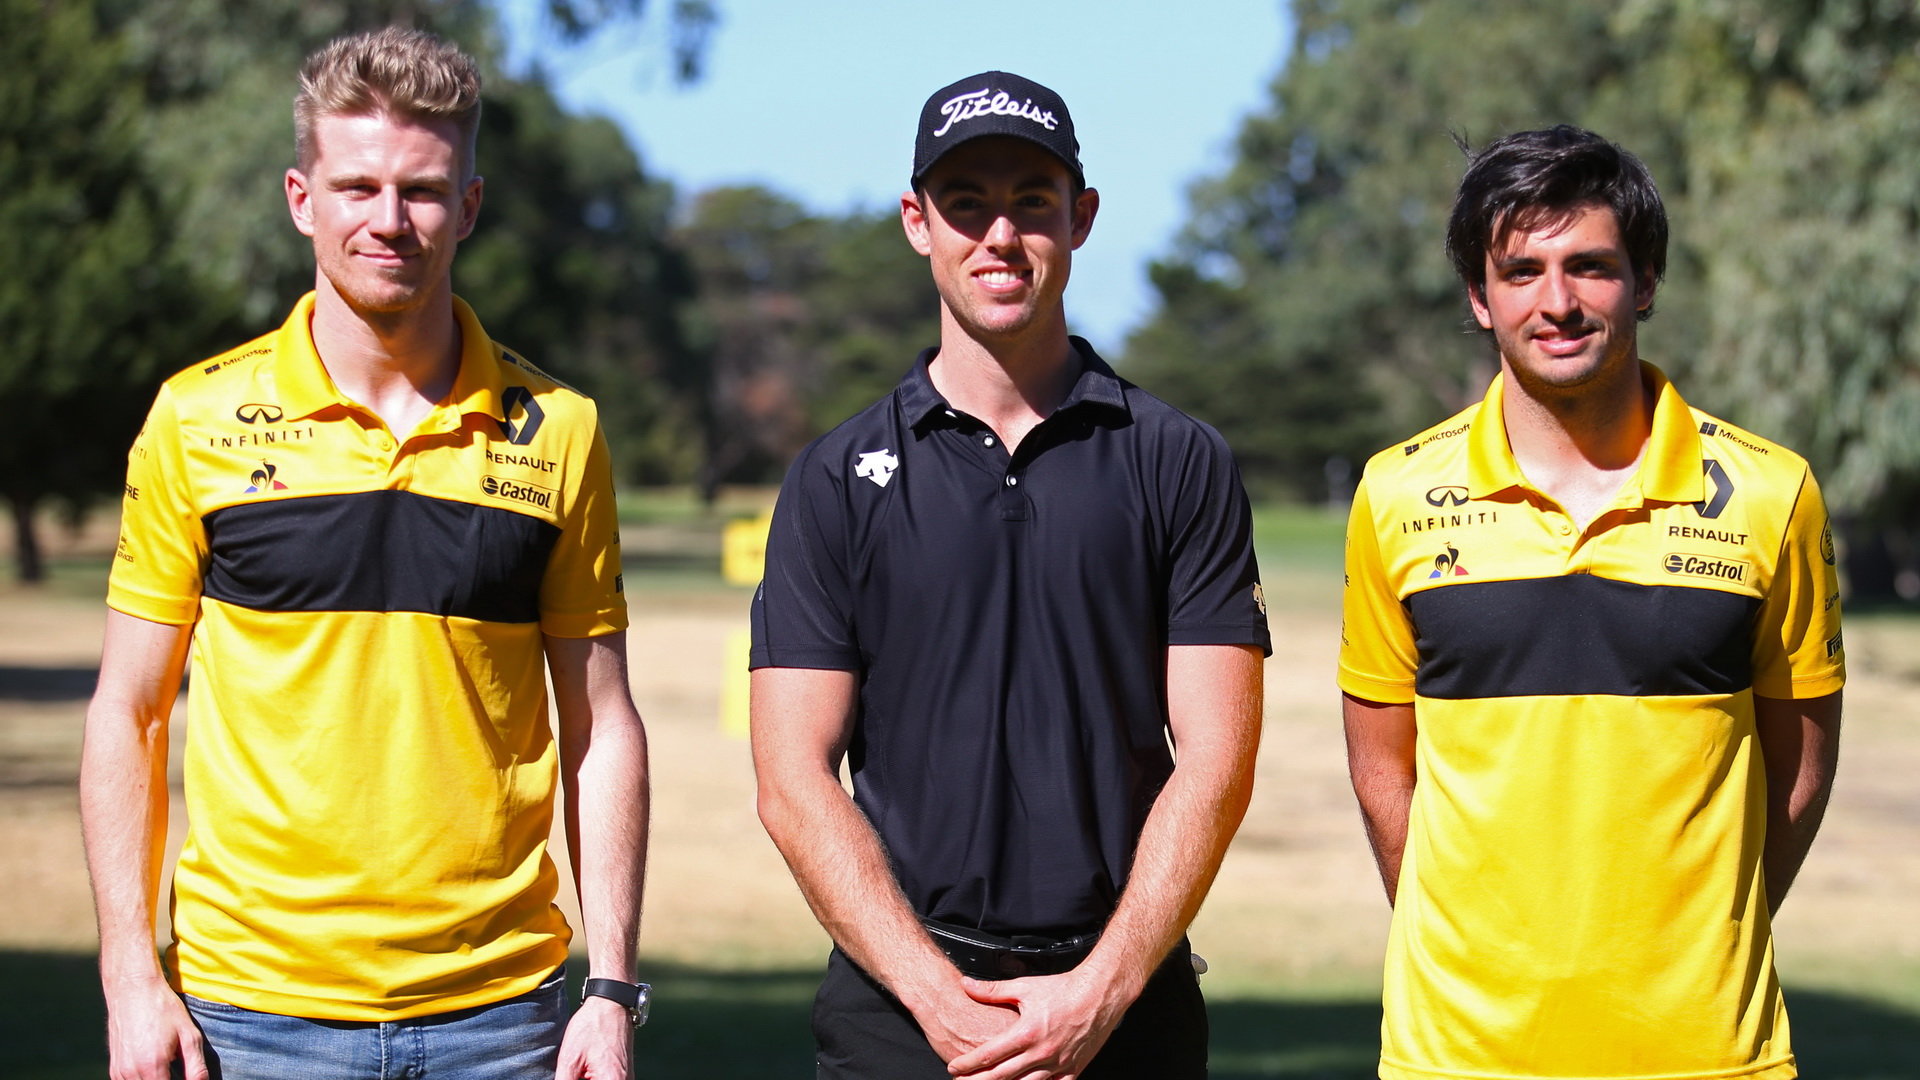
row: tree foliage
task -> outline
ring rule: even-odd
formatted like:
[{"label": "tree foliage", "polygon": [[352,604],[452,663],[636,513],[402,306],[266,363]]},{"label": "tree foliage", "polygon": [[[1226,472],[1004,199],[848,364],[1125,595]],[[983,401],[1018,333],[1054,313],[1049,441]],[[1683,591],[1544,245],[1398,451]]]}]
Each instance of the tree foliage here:
[{"label": "tree foliage", "polygon": [[695,197],[687,224],[675,234],[695,268],[698,298],[691,330],[705,380],[702,426],[708,437],[700,487],[710,497],[721,482],[775,480],[806,441],[891,389],[919,350],[938,341],[938,297],[923,259],[908,246],[895,213],[854,213],[841,217],[815,216],[790,199],[761,187],[714,188]]},{"label": "tree foliage", "polygon": [[671,187],[646,175],[634,151],[609,119],[566,114],[541,81],[497,80],[483,111],[477,165],[487,181],[479,224],[455,261],[456,286],[476,307],[492,335],[596,398],[607,428],[617,475],[627,482],[655,483],[690,480],[698,461],[697,413],[692,404],[700,384],[697,359],[685,344],[682,322],[694,286],[686,258],[670,241]]},{"label": "tree foliage", "polygon": [[1194,188],[1190,221],[1171,254],[1152,269],[1161,309],[1128,344],[1129,372],[1222,426],[1256,485],[1311,497],[1324,492],[1327,458],[1357,459],[1477,398],[1497,365],[1488,341],[1475,331],[1442,249],[1445,217],[1463,164],[1455,135],[1476,145],[1505,132],[1569,121],[1626,144],[1650,165],[1667,199],[1674,240],[1655,319],[1642,328],[1642,353],[1670,370],[1696,403],[1807,454],[1859,545],[1920,543],[1920,331],[1915,329],[1920,263],[1911,257],[1920,209],[1920,18],[1910,4],[1868,0],[1627,0],[1299,0],[1289,52],[1266,106],[1243,122],[1231,168]]},{"label": "tree foliage", "polygon": [[125,453],[158,373],[203,323],[181,283],[183,271],[164,197],[143,169],[138,140],[142,100],[125,47],[105,31],[86,5],[47,6],[32,0],[0,0],[7,32],[0,35],[0,234],[9,237],[10,269],[0,282],[0,387],[8,421],[0,427],[0,491],[12,510],[19,575],[34,581],[44,572],[32,514],[50,499],[77,517],[102,490],[117,490]]},{"label": "tree foliage", "polygon": [[[0,226],[15,245],[15,272],[0,282],[0,381],[11,421],[0,429],[0,488],[13,510],[20,574],[31,581],[41,570],[32,525],[36,509],[53,499],[77,515],[95,498],[118,491],[125,450],[161,377],[271,327],[313,280],[312,249],[288,222],[280,175],[293,159],[291,104],[301,57],[337,34],[393,23],[419,25],[459,41],[488,69],[479,165],[490,179],[480,228],[456,266],[456,288],[478,308],[492,333],[601,398],[618,464],[634,480],[692,475],[686,387],[697,384],[678,324],[692,281],[666,237],[673,192],[644,172],[637,156],[608,121],[562,111],[538,75],[516,79],[498,71],[499,45],[490,8],[476,0],[273,0],[237,5],[211,0],[0,0]],[[644,0],[553,1],[548,6],[575,36],[642,12]],[[674,27],[693,19],[711,5],[681,2],[673,8]],[[703,36],[675,40],[696,52]]]}]

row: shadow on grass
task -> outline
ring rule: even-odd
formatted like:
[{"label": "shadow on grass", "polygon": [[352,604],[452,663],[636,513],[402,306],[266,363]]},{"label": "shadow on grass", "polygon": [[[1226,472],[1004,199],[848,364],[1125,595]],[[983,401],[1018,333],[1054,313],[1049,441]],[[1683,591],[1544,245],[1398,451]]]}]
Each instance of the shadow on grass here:
[{"label": "shadow on grass", "polygon": [[[653,1080],[755,1080],[812,1075],[812,1049],[808,1015],[819,972],[811,969],[725,971],[655,965],[648,972],[656,992],[653,1020],[638,1034],[638,1075]],[[1211,1075],[1217,1080],[1368,1080],[1373,1077],[1380,1008],[1372,1001],[1279,997],[1216,999],[1209,1005],[1213,1031]],[[105,1075],[104,1014],[92,956],[0,950],[0,1075],[13,1080],[94,1080]],[[1915,1049],[1920,1047],[1920,1016],[1875,1000],[1821,991],[1788,991],[1803,1074],[1825,1080],[1911,1080]],[[576,984],[585,966],[577,961],[571,966]]]},{"label": "shadow on grass", "polygon": [[98,667],[44,667],[0,665],[0,700],[32,702],[60,702],[85,700],[93,694],[98,674]]}]

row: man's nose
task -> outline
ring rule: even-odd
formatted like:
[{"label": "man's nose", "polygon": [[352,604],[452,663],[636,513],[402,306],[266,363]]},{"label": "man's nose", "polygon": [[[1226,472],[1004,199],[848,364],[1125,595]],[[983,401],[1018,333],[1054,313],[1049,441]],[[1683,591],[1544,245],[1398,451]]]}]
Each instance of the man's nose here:
[{"label": "man's nose", "polygon": [[386,236],[404,233],[409,228],[409,221],[404,200],[397,189],[387,188],[382,190],[376,198],[370,214],[369,228],[377,235]]}]

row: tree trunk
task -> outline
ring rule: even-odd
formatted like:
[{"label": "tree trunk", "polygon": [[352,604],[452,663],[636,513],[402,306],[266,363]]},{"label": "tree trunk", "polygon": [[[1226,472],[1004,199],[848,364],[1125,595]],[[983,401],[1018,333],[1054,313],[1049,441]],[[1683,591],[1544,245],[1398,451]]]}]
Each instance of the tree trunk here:
[{"label": "tree trunk", "polygon": [[14,522],[17,581],[26,584],[36,584],[45,581],[46,569],[43,555],[34,526],[34,511],[39,500],[32,496],[15,493],[9,496],[8,500],[13,512]]}]

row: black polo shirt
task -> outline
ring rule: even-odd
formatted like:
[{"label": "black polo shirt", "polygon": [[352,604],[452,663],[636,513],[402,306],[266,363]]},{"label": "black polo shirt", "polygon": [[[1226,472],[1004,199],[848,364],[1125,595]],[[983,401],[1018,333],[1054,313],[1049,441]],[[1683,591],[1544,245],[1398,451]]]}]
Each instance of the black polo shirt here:
[{"label": "black polo shirt", "polygon": [[1009,455],[989,427],[949,406],[929,380],[930,348],[893,392],[804,449],[786,478],[774,515],[764,581],[754,600],[751,666],[848,670],[859,673],[860,700],[849,756],[856,800],[879,833],[907,898],[921,915],[999,933],[1072,934],[1103,926],[1124,886],[1141,826],[1174,765],[1168,744],[1165,659],[1168,644],[1270,644],[1251,539],[1249,505],[1230,452],[1218,433],[1117,377],[1083,340],[1073,339],[1084,368],[1066,401]]}]

